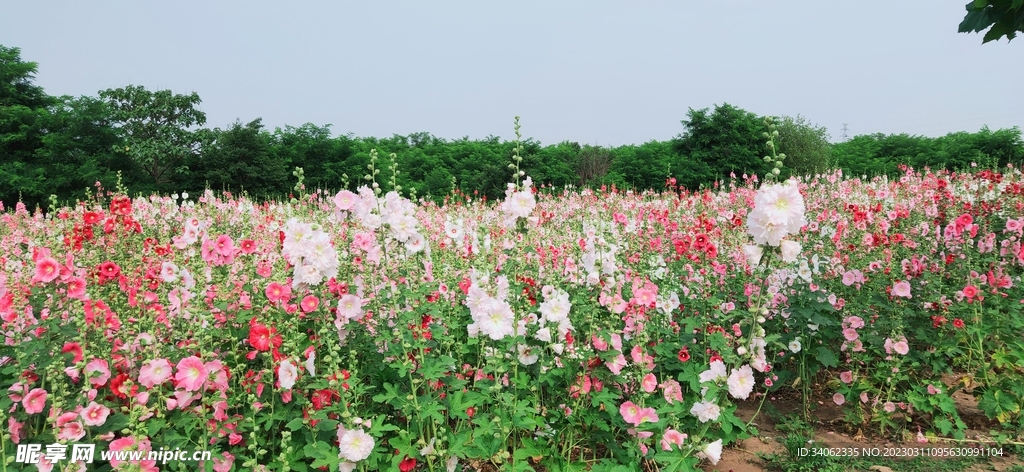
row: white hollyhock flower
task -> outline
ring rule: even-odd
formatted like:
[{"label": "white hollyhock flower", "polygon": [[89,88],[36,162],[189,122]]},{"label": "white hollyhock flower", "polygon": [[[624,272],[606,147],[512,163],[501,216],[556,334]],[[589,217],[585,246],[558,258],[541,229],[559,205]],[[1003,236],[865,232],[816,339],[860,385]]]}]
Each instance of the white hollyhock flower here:
[{"label": "white hollyhock flower", "polygon": [[281,364],[278,371],[278,375],[281,388],[287,390],[293,389],[298,373],[296,366],[289,360],[285,360]]},{"label": "white hollyhock flower", "polygon": [[783,240],[780,244],[781,254],[783,262],[790,263],[795,262],[801,251],[802,247],[797,241]]},{"label": "white hollyhock flower", "polygon": [[755,383],[753,372],[749,365],[745,365],[740,368],[735,370],[729,377],[727,382],[730,394],[735,398],[742,399],[747,399],[752,391]]},{"label": "white hollyhock flower", "polygon": [[373,437],[360,429],[346,430],[340,437],[340,454],[342,458],[352,462],[356,462],[366,459],[371,454],[375,444]]}]

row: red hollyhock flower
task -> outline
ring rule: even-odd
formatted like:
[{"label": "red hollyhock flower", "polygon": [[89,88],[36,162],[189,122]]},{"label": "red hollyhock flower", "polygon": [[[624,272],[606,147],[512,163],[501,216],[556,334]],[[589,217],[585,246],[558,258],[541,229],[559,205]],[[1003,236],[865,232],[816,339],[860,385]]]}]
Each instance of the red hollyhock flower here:
[{"label": "red hollyhock flower", "polygon": [[83,351],[81,346],[76,342],[69,342],[64,345],[62,349],[62,353],[73,353],[73,362],[76,363],[80,362],[83,358]]},{"label": "red hollyhock flower", "polygon": [[133,396],[137,393],[138,389],[137,385],[132,385],[129,389],[125,384],[125,382],[130,380],[127,374],[122,373],[111,379],[109,386],[114,394],[121,399],[125,399],[129,396]]},{"label": "red hollyhock flower", "polygon": [[270,350],[272,346],[276,348],[280,346],[282,342],[282,337],[276,333],[276,329],[268,327],[257,322],[251,324],[249,339],[249,343],[258,351],[266,352]]},{"label": "red hollyhock flower", "polygon": [[953,323],[954,327],[959,328],[964,328],[965,324],[963,320],[958,318],[954,319]]},{"label": "red hollyhock flower", "polygon": [[688,347],[684,346],[683,348],[679,350],[678,354],[678,358],[680,362],[684,362],[684,363],[689,361],[691,357],[688,351]]},{"label": "red hollyhock flower", "polygon": [[413,470],[416,466],[417,460],[408,456],[400,462],[399,466],[400,472],[408,472]]}]

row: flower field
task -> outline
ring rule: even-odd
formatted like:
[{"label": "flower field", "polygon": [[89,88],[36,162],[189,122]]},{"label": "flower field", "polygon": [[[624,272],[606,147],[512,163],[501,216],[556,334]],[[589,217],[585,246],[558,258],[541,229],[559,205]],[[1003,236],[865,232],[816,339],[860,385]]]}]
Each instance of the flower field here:
[{"label": "flower field", "polygon": [[18,444],[91,443],[101,450],[210,450],[209,463],[141,461],[87,464],[36,457],[37,470],[458,470],[490,463],[502,470],[689,470],[718,460],[724,447],[747,434],[749,425],[735,416],[737,401],[759,402],[780,388],[826,395],[844,408],[847,422],[881,435],[963,439],[966,427],[951,398],[957,388],[971,391],[985,415],[1010,438],[1024,429],[1024,281],[1024,176],[1013,168],[959,174],[905,169],[900,179],[850,179],[838,173],[782,183],[732,180],[702,192],[556,191],[517,181],[497,204],[455,193],[441,206],[363,187],[357,192],[312,192],[288,202],[259,203],[229,195],[133,198],[103,191],[88,203],[33,215],[20,206],[2,213],[0,225],[0,431],[0,472],[34,468],[13,460]]}]

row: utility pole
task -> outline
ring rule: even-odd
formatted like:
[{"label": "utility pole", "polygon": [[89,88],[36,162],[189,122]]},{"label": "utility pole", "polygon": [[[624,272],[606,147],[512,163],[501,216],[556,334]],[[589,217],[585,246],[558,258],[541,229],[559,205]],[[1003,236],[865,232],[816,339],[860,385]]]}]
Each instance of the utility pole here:
[{"label": "utility pole", "polygon": [[848,138],[847,132],[848,130],[847,123],[844,123],[843,125],[842,132],[843,130],[842,138],[843,136],[843,141],[846,141]]}]

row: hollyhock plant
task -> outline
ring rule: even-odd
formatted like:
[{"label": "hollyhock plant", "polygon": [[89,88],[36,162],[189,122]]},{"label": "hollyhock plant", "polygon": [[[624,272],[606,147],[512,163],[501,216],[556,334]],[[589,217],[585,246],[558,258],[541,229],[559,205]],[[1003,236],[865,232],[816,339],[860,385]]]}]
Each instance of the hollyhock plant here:
[{"label": "hollyhock plant", "polygon": [[[1019,372],[999,366],[1019,357],[1017,312],[1024,293],[1015,277],[1024,261],[1024,175],[1018,170],[912,171],[870,179],[833,172],[776,182],[775,174],[737,177],[699,191],[604,188],[557,189],[512,170],[508,194],[462,189],[413,199],[393,157],[386,166],[373,150],[364,186],[314,191],[300,183],[288,199],[262,201],[209,190],[188,198],[128,197],[99,187],[86,201],[37,216],[9,202],[0,213],[0,327],[6,342],[0,361],[0,390],[13,409],[5,409],[6,449],[85,435],[101,449],[173,450],[184,437],[203,442],[215,470],[334,469],[344,470],[445,469],[491,462],[509,468],[586,468],[569,450],[593,450],[596,463],[633,470],[641,464],[695,470],[720,457],[721,449],[748,432],[736,414],[739,401],[771,399],[827,381],[853,431],[867,423],[898,440],[913,424],[932,437],[958,437],[967,429],[955,409],[944,367],[962,370],[993,430],[1020,423]],[[194,468],[196,463],[173,461],[165,469]],[[115,465],[153,471],[155,463]],[[514,145],[513,168],[526,147]]]}]

